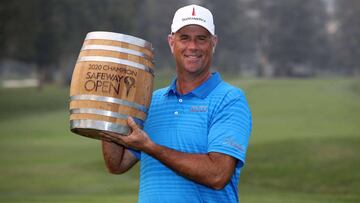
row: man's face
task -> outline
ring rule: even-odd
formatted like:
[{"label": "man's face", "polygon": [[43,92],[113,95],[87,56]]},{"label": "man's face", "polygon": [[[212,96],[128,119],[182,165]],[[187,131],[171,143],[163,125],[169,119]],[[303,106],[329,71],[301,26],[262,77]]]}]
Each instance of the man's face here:
[{"label": "man's face", "polygon": [[196,25],[189,25],[182,28],[175,33],[169,36],[168,40],[171,50],[176,62],[177,70],[180,74],[184,72],[199,74],[209,70],[211,65],[213,50],[217,42],[216,36],[212,36],[206,29],[200,26]]}]

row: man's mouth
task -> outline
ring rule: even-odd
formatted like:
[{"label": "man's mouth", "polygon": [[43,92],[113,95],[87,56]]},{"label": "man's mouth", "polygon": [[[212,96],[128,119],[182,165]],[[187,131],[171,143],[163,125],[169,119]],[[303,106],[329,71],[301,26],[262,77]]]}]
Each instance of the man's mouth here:
[{"label": "man's mouth", "polygon": [[186,58],[192,59],[196,59],[201,58],[201,55],[185,55]]}]

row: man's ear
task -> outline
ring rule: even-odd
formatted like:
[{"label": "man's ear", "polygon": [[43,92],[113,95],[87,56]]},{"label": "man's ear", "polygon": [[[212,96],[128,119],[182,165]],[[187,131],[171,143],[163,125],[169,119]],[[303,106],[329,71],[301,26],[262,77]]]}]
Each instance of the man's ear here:
[{"label": "man's ear", "polygon": [[172,55],[173,54],[174,46],[174,35],[173,34],[169,34],[168,37],[168,43],[171,50]]},{"label": "man's ear", "polygon": [[213,50],[212,50],[214,54],[215,52],[215,50],[218,42],[218,38],[217,35],[214,35],[212,38],[213,43],[212,41],[213,45]]}]

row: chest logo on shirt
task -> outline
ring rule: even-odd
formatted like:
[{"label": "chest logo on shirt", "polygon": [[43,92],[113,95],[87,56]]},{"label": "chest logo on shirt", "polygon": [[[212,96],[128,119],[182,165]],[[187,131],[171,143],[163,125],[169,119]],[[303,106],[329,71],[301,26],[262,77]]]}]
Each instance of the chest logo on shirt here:
[{"label": "chest logo on shirt", "polygon": [[190,108],[190,112],[207,112],[208,110],[208,106],[191,106]]}]

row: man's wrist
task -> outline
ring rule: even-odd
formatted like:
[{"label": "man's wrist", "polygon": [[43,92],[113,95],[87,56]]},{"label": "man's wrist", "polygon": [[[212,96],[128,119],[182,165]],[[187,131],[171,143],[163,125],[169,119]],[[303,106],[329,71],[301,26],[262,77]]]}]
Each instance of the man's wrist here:
[{"label": "man's wrist", "polygon": [[155,151],[157,150],[155,149],[159,146],[151,140],[150,140],[143,146],[145,147],[141,150],[144,152],[152,156],[153,156]]}]

